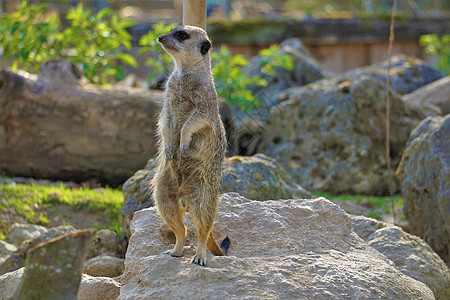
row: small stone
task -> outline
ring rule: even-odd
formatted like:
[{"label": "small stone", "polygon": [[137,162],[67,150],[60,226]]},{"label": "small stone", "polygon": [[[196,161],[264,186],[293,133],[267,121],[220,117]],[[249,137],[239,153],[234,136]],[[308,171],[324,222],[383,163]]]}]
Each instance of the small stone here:
[{"label": "small stone", "polygon": [[100,229],[97,233],[91,243],[88,254],[88,258],[90,258],[106,254],[111,256],[124,257],[126,249],[126,244],[125,240],[114,232],[106,229]]},{"label": "small stone", "polygon": [[122,274],[124,269],[124,260],[125,259],[106,255],[102,255],[90,259],[86,261],[84,268],[84,273],[92,276],[99,277],[116,277]]},{"label": "small stone", "polygon": [[30,224],[19,224],[17,223],[12,225],[9,229],[7,233],[7,241],[19,247],[24,241],[34,239],[38,237],[42,234],[48,231],[48,229],[42,226]]},{"label": "small stone", "polygon": [[13,252],[17,251],[17,247],[16,246],[0,240],[0,265],[3,264],[7,257],[13,253]]}]

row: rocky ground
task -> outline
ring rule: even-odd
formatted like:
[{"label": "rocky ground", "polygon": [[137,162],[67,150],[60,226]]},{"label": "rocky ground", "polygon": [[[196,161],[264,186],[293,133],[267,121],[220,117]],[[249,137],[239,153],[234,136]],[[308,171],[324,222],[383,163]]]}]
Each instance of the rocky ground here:
[{"label": "rocky ground", "polygon": [[[386,170],[384,139],[387,63],[382,63],[337,75],[325,73],[306,51],[299,40],[289,40],[281,45],[282,52],[293,56],[296,66],[292,71],[278,70],[275,76],[265,78],[271,83],[267,87],[253,90],[266,101],[251,113],[220,108],[230,142],[229,153],[244,154],[226,158],[221,188],[223,192],[214,232],[218,241],[228,236],[232,242],[227,257],[214,257],[208,253],[208,268],[191,265],[190,258],[195,251],[196,238],[192,223],[187,219],[188,232],[184,258],[174,258],[161,254],[174,244],[174,235],[158,215],[148,191],[148,182],[154,175],[155,161],[147,158],[155,153],[154,130],[156,118],[147,118],[156,112],[162,96],[160,91],[132,91],[85,86],[75,79],[58,89],[45,85],[40,95],[33,93],[41,77],[21,72],[1,71],[0,76],[5,83],[1,87],[0,104],[8,108],[0,113],[0,144],[0,163],[6,172],[14,170],[23,175],[43,174],[50,177],[86,181],[88,175],[116,184],[128,178],[123,185],[124,202],[121,210],[122,236],[108,230],[97,230],[89,248],[77,299],[199,298],[238,298],[373,299],[450,299],[448,226],[449,140],[450,116],[435,117],[449,108],[448,81],[441,72],[417,59],[400,55],[392,58],[391,81],[391,155],[393,170]],[[55,193],[47,197],[58,205],[27,208],[50,216],[46,227],[26,224],[29,220],[10,207],[0,210],[0,228],[7,234],[0,244],[0,299],[9,299],[17,288],[31,250],[85,227],[101,226],[110,216],[78,210],[57,201],[59,196]],[[96,180],[80,185],[17,177],[11,178],[0,177],[0,184],[20,186],[24,184],[66,186],[75,190],[84,186],[99,187]],[[339,194],[386,195],[389,182],[396,192],[402,192],[405,204],[396,195],[396,227],[385,198],[381,206],[369,196],[332,196]],[[247,74],[258,74],[259,63],[256,57],[246,70]],[[8,200],[0,193],[0,206]],[[75,127],[64,126],[70,119]],[[397,179],[392,175],[399,164]]]}]

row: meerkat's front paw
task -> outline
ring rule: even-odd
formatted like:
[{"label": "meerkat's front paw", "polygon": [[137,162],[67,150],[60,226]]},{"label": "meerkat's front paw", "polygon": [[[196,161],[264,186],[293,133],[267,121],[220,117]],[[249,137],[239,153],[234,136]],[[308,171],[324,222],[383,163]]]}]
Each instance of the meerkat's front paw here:
[{"label": "meerkat's front paw", "polygon": [[178,252],[173,249],[172,250],[168,250],[162,253],[167,254],[168,254],[172,256],[173,257],[180,257],[182,256],[182,252]]},{"label": "meerkat's front paw", "polygon": [[206,266],[206,258],[200,258],[196,256],[194,256],[192,262],[192,263],[197,264],[201,266]]}]

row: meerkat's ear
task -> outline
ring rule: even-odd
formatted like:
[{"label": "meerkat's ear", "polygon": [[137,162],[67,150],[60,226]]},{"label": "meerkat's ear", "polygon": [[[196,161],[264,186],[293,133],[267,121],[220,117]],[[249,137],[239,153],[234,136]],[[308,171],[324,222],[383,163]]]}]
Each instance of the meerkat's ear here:
[{"label": "meerkat's ear", "polygon": [[202,55],[204,55],[209,51],[211,47],[211,43],[207,40],[205,41],[201,44],[201,46],[200,51]]}]

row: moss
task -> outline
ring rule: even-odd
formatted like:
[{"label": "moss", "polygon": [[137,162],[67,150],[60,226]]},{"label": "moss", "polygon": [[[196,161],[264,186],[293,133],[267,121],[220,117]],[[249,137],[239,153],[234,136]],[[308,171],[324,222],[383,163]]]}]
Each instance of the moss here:
[{"label": "moss", "polygon": [[[75,210],[84,210],[88,212],[99,213],[106,217],[106,228],[114,231],[120,234],[121,230],[120,212],[123,204],[123,196],[121,191],[112,188],[92,189],[87,188],[73,189],[62,184],[59,186],[51,186],[19,184],[0,184],[0,198],[4,200],[0,204],[0,210],[5,211],[14,210],[16,214],[21,216],[31,223],[44,225],[49,222],[48,213],[51,213],[55,206],[65,204],[70,206]],[[0,238],[7,229],[6,226],[0,226]]]}]

